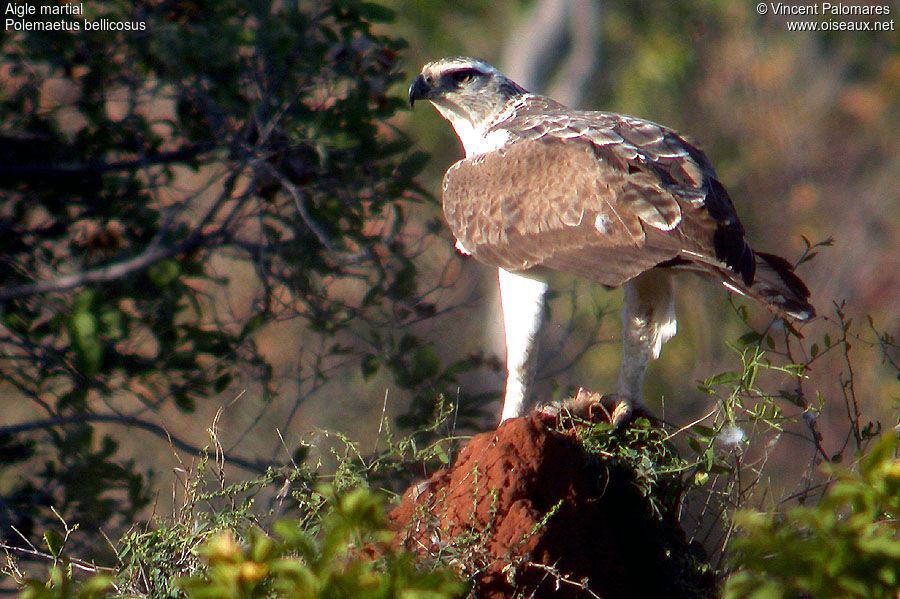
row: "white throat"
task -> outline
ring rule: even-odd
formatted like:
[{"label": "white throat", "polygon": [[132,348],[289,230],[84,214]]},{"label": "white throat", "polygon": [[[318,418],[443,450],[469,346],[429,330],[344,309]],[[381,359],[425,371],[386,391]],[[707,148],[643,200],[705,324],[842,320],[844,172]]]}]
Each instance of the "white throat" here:
[{"label": "white throat", "polygon": [[510,133],[506,129],[487,130],[498,121],[489,121],[475,125],[467,118],[458,114],[449,107],[435,103],[433,103],[438,112],[451,124],[463,147],[467,158],[469,158],[497,150],[507,143],[510,138]]}]

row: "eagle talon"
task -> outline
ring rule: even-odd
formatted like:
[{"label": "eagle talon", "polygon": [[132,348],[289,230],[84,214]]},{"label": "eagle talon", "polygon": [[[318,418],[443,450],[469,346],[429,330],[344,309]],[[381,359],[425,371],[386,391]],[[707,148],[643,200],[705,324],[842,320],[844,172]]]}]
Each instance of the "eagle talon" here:
[{"label": "eagle talon", "polygon": [[[575,418],[592,422],[607,421],[617,429],[631,421],[636,412],[634,404],[629,399],[617,394],[609,394],[603,395],[580,388],[572,399],[539,406],[535,411],[543,416],[560,420],[564,418]],[[638,411],[645,412],[642,406]]]}]

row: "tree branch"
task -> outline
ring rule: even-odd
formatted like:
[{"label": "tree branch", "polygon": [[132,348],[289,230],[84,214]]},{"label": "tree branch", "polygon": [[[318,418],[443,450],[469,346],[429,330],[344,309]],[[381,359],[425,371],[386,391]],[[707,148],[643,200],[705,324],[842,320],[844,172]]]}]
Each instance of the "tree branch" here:
[{"label": "tree branch", "polygon": [[0,302],[37,294],[66,290],[92,283],[101,283],[116,280],[146,268],[153,264],[189,250],[199,245],[202,237],[196,236],[190,236],[181,243],[168,247],[151,247],[135,257],[113,264],[53,279],[0,288]]},{"label": "tree branch", "polygon": [[270,164],[264,163],[270,173],[277,178],[282,185],[289,193],[293,199],[298,212],[306,225],[319,241],[321,245],[330,251],[335,252],[335,248],[327,234],[324,231],[315,221],[309,213],[305,196],[300,189],[289,180],[277,169]]},{"label": "tree branch", "polygon": [[[0,437],[65,425],[98,422],[120,424],[140,428],[166,440],[175,448],[194,454],[199,454],[203,452],[203,448],[196,446],[170,434],[163,426],[137,417],[113,414],[79,414],[73,416],[50,418],[10,426],[0,427]],[[225,461],[252,473],[262,473],[266,471],[268,464],[231,455],[225,455]]]},{"label": "tree branch", "polygon": [[130,171],[158,164],[162,164],[190,159],[210,151],[217,147],[217,142],[210,141],[167,152],[150,154],[137,159],[112,162],[95,161],[83,163],[46,165],[42,164],[0,164],[0,177],[13,176],[17,177],[28,176],[50,176],[88,174],[98,174],[115,171]]},{"label": "tree branch", "polygon": [[66,290],[92,283],[102,283],[120,279],[155,263],[196,248],[204,242],[224,233],[229,222],[236,212],[237,206],[223,221],[214,234],[204,234],[203,230],[212,221],[214,216],[229,197],[229,191],[240,173],[242,173],[249,161],[245,159],[239,166],[232,171],[223,184],[224,191],[208,210],[202,219],[193,227],[193,231],[184,241],[169,247],[157,247],[156,243],[162,234],[158,234],[144,252],[132,258],[114,264],[53,279],[0,288],[0,302],[12,299],[43,293]]}]

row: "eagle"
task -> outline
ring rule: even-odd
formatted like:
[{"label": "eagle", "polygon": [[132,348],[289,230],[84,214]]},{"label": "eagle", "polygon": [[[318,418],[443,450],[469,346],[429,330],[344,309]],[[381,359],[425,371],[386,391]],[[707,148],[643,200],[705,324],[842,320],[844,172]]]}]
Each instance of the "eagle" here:
[{"label": "eagle", "polygon": [[718,281],[730,291],[757,300],[782,320],[806,321],[815,315],[807,288],[783,257],[751,250],[732,201],[705,154],[676,131],[646,120],[608,112],[573,110],[549,98],[528,91],[482,60],[469,57],[451,57],[427,63],[409,86],[409,103],[427,99],[452,126],[466,155],[447,170],[442,183],[442,209],[459,251],[497,269],[507,351],[507,378],[500,421],[524,414],[528,408],[549,271],[558,271],[589,279],[609,288],[623,286],[622,362],[615,394],[629,412],[641,406],[643,379],[649,360],[658,358],[662,347],[676,332],[672,275],[679,271],[690,271]]}]

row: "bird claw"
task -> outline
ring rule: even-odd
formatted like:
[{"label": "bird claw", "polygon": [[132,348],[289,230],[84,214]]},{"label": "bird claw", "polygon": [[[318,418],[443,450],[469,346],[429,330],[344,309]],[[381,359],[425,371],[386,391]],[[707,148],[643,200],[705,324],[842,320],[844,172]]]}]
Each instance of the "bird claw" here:
[{"label": "bird claw", "polygon": [[592,422],[603,420],[618,428],[631,421],[636,414],[644,414],[646,411],[643,406],[621,395],[615,394],[608,394],[604,395],[580,388],[575,396],[568,400],[540,406],[536,411],[547,418],[575,417]]}]

